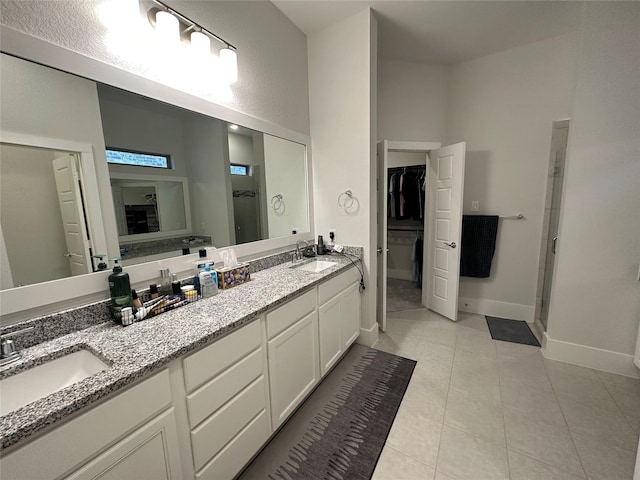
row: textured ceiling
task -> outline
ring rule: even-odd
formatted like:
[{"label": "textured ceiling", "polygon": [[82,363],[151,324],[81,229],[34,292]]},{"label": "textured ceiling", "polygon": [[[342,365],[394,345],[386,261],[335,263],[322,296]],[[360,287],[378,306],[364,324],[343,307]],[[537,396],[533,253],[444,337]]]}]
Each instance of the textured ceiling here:
[{"label": "textured ceiling", "polygon": [[559,35],[578,29],[583,2],[563,1],[421,1],[375,0],[371,1],[319,0],[273,0],[274,4],[304,32],[309,35],[371,6],[378,20],[379,53],[381,57],[432,64],[454,64]]}]

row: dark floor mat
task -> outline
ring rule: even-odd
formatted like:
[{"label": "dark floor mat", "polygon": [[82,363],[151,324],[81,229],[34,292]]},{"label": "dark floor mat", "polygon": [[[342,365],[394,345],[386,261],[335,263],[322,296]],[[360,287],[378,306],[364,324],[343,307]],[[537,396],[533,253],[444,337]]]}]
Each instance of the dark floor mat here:
[{"label": "dark floor mat", "polygon": [[492,339],[497,340],[540,347],[540,344],[528,325],[526,321],[518,321],[487,316],[485,316]]}]

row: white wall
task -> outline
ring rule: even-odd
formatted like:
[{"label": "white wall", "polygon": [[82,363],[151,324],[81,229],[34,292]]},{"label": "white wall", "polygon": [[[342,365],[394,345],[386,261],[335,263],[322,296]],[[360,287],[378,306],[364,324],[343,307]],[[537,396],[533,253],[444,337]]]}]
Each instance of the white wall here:
[{"label": "white wall", "polygon": [[[365,283],[367,288],[362,298],[361,341],[371,344],[370,331],[374,342],[377,337],[375,306],[376,302],[376,245],[375,199],[376,81],[377,29],[376,19],[368,8],[359,13],[308,37],[310,109],[313,162],[313,185],[315,213],[315,233],[328,237],[328,229],[336,229],[336,243],[364,246]],[[347,189],[351,189],[360,209],[347,214],[337,204],[338,196]]]},{"label": "white wall", "polygon": [[213,245],[217,247],[229,246],[235,244],[234,224],[231,179],[229,173],[230,169],[228,140],[227,135],[227,123],[219,120],[203,117],[195,117],[188,122],[184,132],[185,154],[189,159],[188,170],[192,211],[192,226],[195,234],[211,236]]},{"label": "white wall", "polygon": [[381,58],[378,63],[378,140],[432,141],[437,142],[445,138],[446,115],[448,96],[449,68],[445,66],[423,64],[391,59]]},{"label": "white wall", "polygon": [[13,284],[4,288],[37,283],[71,276],[70,262],[64,255],[68,250],[66,244],[61,213],[58,204],[58,198],[52,163],[57,153],[49,150],[9,145],[0,145],[0,216]]},{"label": "white wall", "polygon": [[[0,58],[0,81],[2,85],[0,101],[0,130],[33,136],[92,145],[96,171],[98,178],[105,178],[108,186],[108,173],[100,112],[95,83],[82,78],[74,77],[58,71],[2,54]],[[106,210],[103,205],[111,205],[113,201],[110,189],[102,189],[100,193],[104,224],[108,232],[117,232],[113,209]],[[118,256],[119,248],[115,233],[106,238],[109,256],[113,257]],[[102,229],[104,225],[94,225],[95,230]]]},{"label": "white wall", "polygon": [[[306,181],[305,146],[269,135],[264,135],[264,166],[266,182],[267,216],[269,238],[275,238],[291,234],[292,229],[299,231],[307,231],[309,223],[308,217],[307,186]],[[272,200],[275,195],[282,195],[282,201]]]},{"label": "white wall", "polygon": [[[238,81],[225,96],[208,91],[211,81],[199,82],[199,77],[179,63],[181,59],[174,60],[165,54],[158,63],[148,65],[149,52],[143,51],[137,52],[141,45],[127,43],[119,50],[114,49],[100,16],[99,5],[106,2],[65,1],[52,3],[44,0],[31,0],[27,2],[2,2],[1,24],[106,63],[157,81],[162,84],[176,85],[175,74],[184,72],[177,83],[182,90],[253,116],[260,118],[305,134],[309,132],[308,90],[307,81],[306,38],[271,2],[256,2],[168,0],[168,4],[230,42],[238,48]],[[148,24],[141,15],[142,22]]]},{"label": "white wall", "polygon": [[640,283],[636,281],[640,254],[640,4],[635,2],[586,3],[583,20],[574,108],[572,113],[561,212],[558,251],[555,267],[548,326],[547,355],[591,366],[631,374],[639,372],[631,364],[640,316]]},{"label": "white wall", "polygon": [[553,121],[570,116],[575,78],[575,60],[578,34],[573,33],[498,53],[452,67],[450,88],[446,143],[467,142],[463,213],[471,213],[471,200],[479,201],[480,213],[510,216],[523,213],[525,220],[500,220],[490,279],[460,278],[460,303],[462,309],[513,319],[533,321],[534,316],[539,254],[550,143]]}]

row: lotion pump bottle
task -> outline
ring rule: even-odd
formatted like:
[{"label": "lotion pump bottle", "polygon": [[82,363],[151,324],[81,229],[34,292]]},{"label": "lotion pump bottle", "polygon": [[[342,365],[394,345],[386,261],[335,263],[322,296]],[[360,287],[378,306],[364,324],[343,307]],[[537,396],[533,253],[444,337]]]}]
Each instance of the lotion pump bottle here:
[{"label": "lotion pump bottle", "polygon": [[124,272],[122,268],[118,263],[120,258],[114,259],[115,265],[113,269],[113,273],[109,275],[108,280],[112,302],[114,307],[118,307],[120,308],[132,306],[132,300],[130,282],[128,273]]},{"label": "lotion pump bottle", "polygon": [[218,293],[217,278],[215,281],[209,265],[206,265],[199,275],[202,297],[210,297],[215,295]]}]

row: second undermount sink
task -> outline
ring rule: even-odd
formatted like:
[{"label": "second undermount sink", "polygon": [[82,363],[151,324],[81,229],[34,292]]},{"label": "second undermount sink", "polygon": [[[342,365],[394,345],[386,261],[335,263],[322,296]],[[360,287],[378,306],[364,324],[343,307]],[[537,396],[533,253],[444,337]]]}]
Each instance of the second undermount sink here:
[{"label": "second undermount sink", "polygon": [[67,387],[101,371],[105,370],[110,367],[88,350],[80,350],[0,380],[0,416],[6,414]]},{"label": "second undermount sink", "polygon": [[302,264],[293,268],[297,269],[295,270],[300,270],[310,272],[317,273],[321,272],[326,269],[336,265],[336,263],[329,261],[317,260],[313,260],[309,262]]}]

